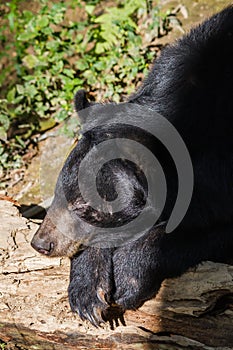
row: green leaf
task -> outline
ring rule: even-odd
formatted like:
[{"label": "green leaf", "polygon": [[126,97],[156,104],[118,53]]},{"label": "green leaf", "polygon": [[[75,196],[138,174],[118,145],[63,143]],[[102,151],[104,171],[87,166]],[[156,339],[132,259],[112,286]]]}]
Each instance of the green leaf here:
[{"label": "green leaf", "polygon": [[39,62],[36,56],[32,54],[28,54],[30,55],[25,56],[23,59],[24,64],[30,69],[31,69],[37,66],[38,62]]},{"label": "green leaf", "polygon": [[81,70],[85,70],[88,69],[89,65],[88,64],[84,59],[79,59],[76,63],[76,67],[77,69],[83,71]]},{"label": "green leaf", "polygon": [[106,69],[107,63],[106,61],[99,61],[94,64],[94,68],[98,70],[99,71],[104,71],[102,70]]},{"label": "green leaf", "polygon": [[10,125],[10,121],[9,117],[5,114],[0,114],[0,125],[5,129],[3,130],[7,131]]},{"label": "green leaf", "polygon": [[7,141],[7,134],[5,128],[4,128],[0,126],[0,140]]},{"label": "green leaf", "polygon": [[11,11],[7,17],[8,17],[8,18],[10,30],[13,32],[15,28],[15,23],[14,18],[15,20],[15,14],[12,12]]},{"label": "green leaf", "polygon": [[27,95],[31,98],[33,98],[37,93],[37,89],[35,88],[36,87],[30,84],[27,84],[25,87],[25,91],[26,95]]},{"label": "green leaf", "polygon": [[93,12],[95,8],[95,5],[86,5],[85,8],[86,12],[90,15],[92,15]]},{"label": "green leaf", "polygon": [[16,87],[17,92],[22,95],[23,93],[24,95],[24,86],[19,84],[17,84]]},{"label": "green leaf", "polygon": [[35,80],[33,75],[25,75],[27,76],[23,76],[22,79],[26,81],[30,81]]},{"label": "green leaf", "polygon": [[38,16],[36,23],[36,24],[40,29],[45,27],[49,24],[49,20],[47,16],[43,15],[45,16]]},{"label": "green leaf", "polygon": [[35,38],[38,34],[38,32],[32,31],[26,31],[17,36],[17,40],[22,41],[29,41],[31,39]]},{"label": "green leaf", "polygon": [[60,44],[59,42],[55,40],[50,40],[52,41],[48,41],[46,44],[47,49],[54,51],[56,51],[58,48]]},{"label": "green leaf", "polygon": [[14,100],[15,105],[16,104],[20,102],[21,102],[24,97],[23,95],[21,95],[17,96]]},{"label": "green leaf", "polygon": [[60,122],[66,119],[67,117],[67,111],[63,109],[60,109],[56,114],[56,119],[59,123]]},{"label": "green leaf", "polygon": [[7,100],[9,103],[13,103],[15,99],[15,94],[16,90],[14,86],[7,94]]},{"label": "green leaf", "polygon": [[43,132],[49,129],[50,129],[56,125],[56,121],[52,118],[47,118],[49,119],[44,119],[39,122],[39,125],[40,131],[44,131]]},{"label": "green leaf", "polygon": [[61,60],[59,61],[54,65],[52,67],[52,71],[53,73],[57,73],[62,72],[64,65],[63,61]]},{"label": "green leaf", "polygon": [[15,115],[21,115],[24,111],[24,109],[22,105],[19,105],[14,111]]},{"label": "green leaf", "polygon": [[74,76],[75,71],[73,69],[69,69],[65,68],[64,70],[63,68],[63,73],[68,76],[68,77],[73,78]]},{"label": "green leaf", "polygon": [[52,18],[54,23],[56,24],[60,24],[63,20],[64,16],[63,17],[63,13],[58,13]]},{"label": "green leaf", "polygon": [[25,148],[26,147],[25,143],[20,136],[16,135],[15,137],[18,142],[19,143],[21,147]]},{"label": "green leaf", "polygon": [[96,45],[95,50],[95,51],[97,54],[101,54],[101,53],[105,52],[105,45],[106,47],[105,43],[98,42]]}]

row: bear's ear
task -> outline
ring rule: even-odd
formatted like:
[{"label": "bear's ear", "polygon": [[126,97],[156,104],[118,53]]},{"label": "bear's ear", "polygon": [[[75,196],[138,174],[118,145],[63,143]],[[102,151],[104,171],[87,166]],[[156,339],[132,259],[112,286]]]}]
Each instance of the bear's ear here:
[{"label": "bear's ear", "polygon": [[82,90],[77,91],[77,93],[75,95],[74,100],[75,108],[76,112],[78,112],[83,109],[90,107],[92,104],[93,106],[93,102],[91,102],[87,99],[86,95],[87,95],[86,91],[82,89]]}]

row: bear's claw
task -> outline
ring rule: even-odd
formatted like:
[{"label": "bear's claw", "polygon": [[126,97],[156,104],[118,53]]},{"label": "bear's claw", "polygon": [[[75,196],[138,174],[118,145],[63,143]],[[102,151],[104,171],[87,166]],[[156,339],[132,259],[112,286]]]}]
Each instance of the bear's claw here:
[{"label": "bear's claw", "polygon": [[90,323],[96,327],[98,327],[105,322],[105,315],[111,303],[112,283],[112,253],[110,249],[100,249],[92,247],[87,247],[82,253],[75,256],[71,259],[71,275],[69,289],[68,288],[70,306],[73,312],[77,312],[81,319],[90,321]]}]

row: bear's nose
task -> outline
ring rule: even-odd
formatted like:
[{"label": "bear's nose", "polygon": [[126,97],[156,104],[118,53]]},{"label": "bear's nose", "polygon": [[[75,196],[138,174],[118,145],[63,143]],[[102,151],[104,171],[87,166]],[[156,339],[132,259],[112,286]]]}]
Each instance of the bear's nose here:
[{"label": "bear's nose", "polygon": [[43,239],[34,237],[31,242],[31,246],[37,251],[42,254],[46,255],[50,255],[52,252],[54,248],[54,244],[53,242],[49,242]]}]

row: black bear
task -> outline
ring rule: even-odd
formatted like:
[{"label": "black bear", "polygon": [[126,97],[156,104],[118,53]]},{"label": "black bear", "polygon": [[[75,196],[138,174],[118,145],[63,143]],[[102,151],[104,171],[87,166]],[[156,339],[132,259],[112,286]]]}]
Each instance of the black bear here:
[{"label": "black bear", "polygon": [[[165,48],[153,66],[139,90],[124,103],[118,117],[124,116],[125,123],[111,123],[101,124],[87,130],[67,159],[57,181],[54,200],[41,226],[32,241],[32,246],[41,253],[51,256],[65,255],[71,257],[71,267],[69,297],[72,310],[78,312],[82,319],[87,319],[97,326],[105,319],[107,310],[117,304],[121,310],[135,309],[158,292],[163,279],[177,276],[204,260],[227,262],[233,255],[233,7],[230,6],[193,29],[176,43]],[[125,157],[113,159],[106,163],[95,173],[90,165],[85,175],[86,180],[94,176],[100,197],[105,199],[110,209],[101,210],[91,208],[83,196],[78,179],[80,165],[88,153],[106,140],[116,139],[120,140],[126,138],[141,144],[152,152],[159,161],[165,173],[167,184],[167,195],[166,202],[159,218],[155,224],[136,238],[124,240],[127,224],[140,216],[148,197],[149,186],[142,168],[126,158],[132,150],[124,149]],[[176,165],[166,147],[147,130],[132,125],[132,112],[139,111],[143,122],[147,124],[147,115],[141,114],[145,109],[149,113],[159,113],[173,125],[186,144],[193,164],[194,183],[192,199],[185,215],[176,228],[171,233],[166,233],[166,226],[175,204],[179,183]],[[106,113],[108,105],[96,104],[89,102],[84,91],[79,91],[74,99],[76,108],[85,124],[85,113],[87,109],[88,120],[96,120]],[[117,236],[117,244],[108,244],[107,234],[95,242],[95,231],[103,227],[110,232],[115,226],[122,235]],[[111,213],[111,205],[118,198],[122,209]],[[147,164],[150,174],[154,175],[154,170]],[[132,197],[127,202],[127,195]]]}]

